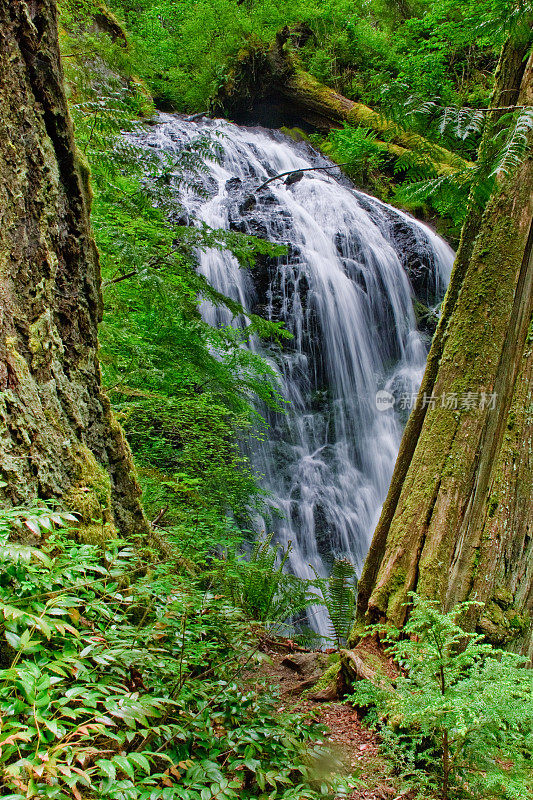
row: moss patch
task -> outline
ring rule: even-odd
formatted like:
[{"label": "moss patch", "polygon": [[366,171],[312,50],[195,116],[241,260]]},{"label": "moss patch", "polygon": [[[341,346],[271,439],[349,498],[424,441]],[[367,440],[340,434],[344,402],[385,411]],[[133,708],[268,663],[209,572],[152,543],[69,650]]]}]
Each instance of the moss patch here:
[{"label": "moss patch", "polygon": [[307,693],[314,694],[319,691],[326,689],[331,685],[335,686],[337,678],[341,668],[340,659],[339,655],[335,654],[336,661],[329,666],[318,681]]},{"label": "moss patch", "polygon": [[78,474],[71,488],[64,496],[63,501],[66,507],[77,515],[79,521],[76,527],[80,538],[91,543],[98,543],[118,535],[113,521],[110,477],[101,465],[99,465],[91,451],[82,444],[77,455]]}]

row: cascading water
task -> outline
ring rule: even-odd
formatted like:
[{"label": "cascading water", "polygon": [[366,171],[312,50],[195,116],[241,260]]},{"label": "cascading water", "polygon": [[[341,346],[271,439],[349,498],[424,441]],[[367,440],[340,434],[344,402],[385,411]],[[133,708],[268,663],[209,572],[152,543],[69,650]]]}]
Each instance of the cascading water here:
[{"label": "cascading water", "polygon": [[[301,578],[327,574],[332,555],[346,555],[360,570],[391,478],[403,426],[399,397],[411,397],[419,386],[425,364],[429,337],[417,329],[413,303],[415,296],[426,306],[435,305],[442,297],[453,263],[453,251],[426,226],[370,197],[354,190],[346,180],[321,171],[305,172],[286,181],[276,180],[257,192],[258,187],[272,175],[329,163],[306,144],[298,144],[270,130],[240,128],[224,121],[193,123],[176,116],[161,115],[160,120],[143,138],[146,145],[168,151],[178,149],[199,134],[218,133],[223,153],[221,163],[212,162],[205,182],[208,198],[181,191],[178,201],[187,208],[189,222],[201,221],[214,228],[234,229],[288,245],[288,256],[264,264],[252,272],[241,269],[233,255],[214,249],[200,255],[200,270],[217,290],[274,320],[282,320],[294,337],[279,354],[265,353],[279,373],[282,394],[289,403],[285,414],[266,411],[269,428],[266,438],[252,447],[251,459],[267,490],[271,516],[258,521],[258,529],[275,530],[277,541],[292,542],[290,569]],[[231,323],[229,315],[205,302],[202,313],[213,324]],[[319,610],[310,622],[320,632],[326,632],[327,614]],[[386,390],[384,408],[376,405],[376,392]]]}]

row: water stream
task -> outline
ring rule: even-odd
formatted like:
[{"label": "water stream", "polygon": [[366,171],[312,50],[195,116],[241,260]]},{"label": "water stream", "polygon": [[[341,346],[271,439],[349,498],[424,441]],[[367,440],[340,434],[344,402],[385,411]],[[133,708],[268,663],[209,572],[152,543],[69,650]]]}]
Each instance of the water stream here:
[{"label": "water stream", "polygon": [[[288,245],[288,255],[268,261],[252,271],[242,270],[231,254],[214,249],[200,255],[200,269],[216,289],[274,320],[282,320],[294,336],[280,352],[264,351],[278,373],[283,396],[289,401],[286,414],[265,411],[270,426],[265,440],[251,444],[251,460],[269,494],[269,513],[257,521],[258,530],[275,530],[277,541],[292,542],[290,569],[303,578],[327,574],[332,555],[345,555],[360,571],[390,481],[410,400],[421,382],[430,338],[415,319],[414,300],[430,307],[441,301],[453,264],[453,251],[427,226],[358,191],[335,171],[304,172],[297,181],[275,180],[257,193],[257,187],[272,175],[329,163],[305,143],[298,144],[278,133],[259,128],[241,128],[222,121],[188,122],[179,116],[161,115],[160,120],[144,137],[146,145],[168,151],[178,149],[198,134],[218,132],[223,155],[220,163],[212,162],[204,182],[207,198],[181,190],[179,199],[192,225],[196,219],[214,228],[235,229]],[[212,324],[232,323],[228,313],[205,302],[201,311]],[[313,616],[313,627],[324,633],[327,623],[325,610]],[[377,391],[387,391],[380,409],[375,401]]]}]

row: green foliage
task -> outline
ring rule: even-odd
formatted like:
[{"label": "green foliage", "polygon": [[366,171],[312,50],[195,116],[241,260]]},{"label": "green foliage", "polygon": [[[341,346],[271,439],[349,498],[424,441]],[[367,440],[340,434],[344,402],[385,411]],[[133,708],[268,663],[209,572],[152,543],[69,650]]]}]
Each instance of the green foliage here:
[{"label": "green foliage", "polygon": [[412,3],[407,14],[405,3],[375,2],[371,3],[331,0],[309,4],[301,0],[256,0],[237,4],[231,0],[206,0],[193,4],[178,0],[139,1],[115,0],[113,7],[124,20],[130,35],[136,67],[149,84],[159,104],[167,108],[196,111],[205,109],[213,92],[226,77],[229,64],[245,43],[251,41],[269,43],[284,25],[306,25],[311,34],[306,43],[294,47],[303,66],[319,79],[331,84],[348,96],[375,104],[379,102],[383,86],[394,81],[405,82],[412,91],[423,92],[427,98],[439,97],[446,102],[487,100],[490,89],[487,62],[494,66],[492,47],[501,43],[512,17],[517,18],[516,2],[483,0],[481,9],[474,1],[442,0],[438,3]]},{"label": "green foliage", "polygon": [[402,671],[392,692],[374,688],[365,681],[356,684],[355,702],[364,706],[376,704],[378,716],[382,721],[381,735],[389,754],[408,781],[431,792],[438,790],[445,799],[449,797],[510,798],[524,800],[529,797],[532,777],[531,758],[533,751],[533,706],[531,699],[533,672],[524,666],[524,659],[511,653],[498,650],[485,643],[480,635],[466,632],[456,621],[466,615],[473,603],[463,603],[447,614],[441,613],[434,605],[412,593],[413,609],[402,631],[389,631],[386,643]]},{"label": "green foliage", "polygon": [[[497,126],[492,125],[492,134],[485,137],[484,144],[474,164],[458,158],[445,173],[437,174],[435,161],[439,159],[431,142],[423,149],[406,150],[396,157],[387,156],[384,145],[377,142],[374,134],[361,127],[345,125],[343,129],[331,132],[323,149],[339,162],[348,164],[346,170],[359,186],[368,186],[379,194],[379,171],[391,166],[395,179],[401,181],[395,188],[393,200],[401,206],[422,207],[428,204],[441,216],[450,218],[459,231],[472,204],[480,209],[484,208],[494,188],[496,175],[511,174],[517,170],[527,152],[529,134],[533,126],[533,108],[525,107],[511,110],[498,116]],[[428,124],[435,123],[448,145],[472,139],[477,143],[486,125],[491,125],[490,109],[444,107],[432,102],[425,102],[419,97],[409,97],[404,106],[398,97],[394,116],[396,123],[407,129],[421,129],[421,119]]]},{"label": "green foliage", "polygon": [[369,184],[373,174],[380,168],[386,158],[386,153],[382,145],[376,141],[376,134],[362,126],[355,127],[345,124],[342,129],[332,131],[327,139],[331,143],[336,159],[345,165],[345,171],[353,178],[357,185],[363,187]]},{"label": "green foliage", "polygon": [[508,175],[516,171],[528,151],[528,140],[533,127],[533,107],[525,107],[502,116],[499,121],[500,129],[495,138],[495,145],[497,149],[496,157],[489,178],[499,173]]},{"label": "green foliage", "polygon": [[455,138],[464,140],[473,134],[480,134],[488,124],[490,127],[475,164],[458,165],[448,173],[436,176],[434,167],[417,152],[411,155],[397,159],[394,168],[396,173],[404,172],[407,179],[396,192],[396,200],[402,203],[419,203],[430,202],[438,214],[449,216],[458,226],[462,225],[472,204],[483,210],[494,188],[496,175],[509,175],[517,170],[527,152],[529,134],[533,127],[533,107],[519,108],[499,115],[497,126],[492,125],[488,109],[481,110],[451,107],[442,109],[431,103],[419,104],[416,111],[408,114],[405,121],[433,113],[439,121],[440,132],[450,131]]},{"label": "green foliage", "polygon": [[[39,548],[26,544],[23,540],[29,537],[33,541],[39,539],[44,532],[53,530],[57,526],[63,526],[70,522],[76,522],[76,517],[69,513],[55,511],[51,508],[43,507],[42,503],[32,505],[12,507],[3,511],[0,515],[0,564],[7,561],[27,561],[34,559],[46,562],[47,558]],[[1,485],[6,485],[3,481]]]},{"label": "green foliage", "polygon": [[242,608],[248,617],[264,624],[274,633],[289,632],[288,620],[295,618],[311,605],[316,603],[316,596],[311,592],[309,583],[285,572],[284,568],[289,558],[291,546],[272,545],[273,534],[270,534],[256,541],[249,555],[228,550],[224,559],[218,562],[215,573],[224,591],[235,605]]},{"label": "green foliage", "polygon": [[[435,176],[433,167],[429,167],[424,177],[419,177],[423,167],[415,154],[412,165],[407,168],[407,180],[398,187],[395,192],[395,201],[402,205],[411,206],[422,206],[429,203],[439,215],[449,217],[454,223],[456,232],[459,232],[464,221],[469,207],[469,198],[473,197],[480,208],[484,206],[490,195],[490,191],[493,185],[493,179],[478,180],[479,171],[475,166],[462,168],[448,174]],[[405,158],[395,164],[395,170],[402,171],[408,162]]]},{"label": "green foliage", "polygon": [[[95,545],[79,544],[70,536],[52,531],[43,545],[43,561],[3,561],[0,583],[0,612],[3,618],[0,679],[0,782],[3,798],[36,797],[67,800],[89,796],[117,800],[197,800],[274,797],[287,800],[310,799],[328,794],[328,786],[313,782],[312,762],[322,756],[321,730],[295,714],[281,712],[269,692],[248,688],[241,675],[259,656],[243,616],[221,595],[178,574],[172,561],[149,561],[146,550],[135,553],[128,544],[113,542],[102,552]],[[49,512],[30,510],[28,519],[49,517]],[[7,512],[0,513],[3,524],[10,524]]]},{"label": "green foliage", "polygon": [[334,558],[330,576],[326,579],[317,577],[312,583],[320,592],[322,600],[329,614],[331,627],[331,634],[338,648],[345,646],[354,623],[355,618],[357,583],[356,571],[354,565],[345,558]]}]

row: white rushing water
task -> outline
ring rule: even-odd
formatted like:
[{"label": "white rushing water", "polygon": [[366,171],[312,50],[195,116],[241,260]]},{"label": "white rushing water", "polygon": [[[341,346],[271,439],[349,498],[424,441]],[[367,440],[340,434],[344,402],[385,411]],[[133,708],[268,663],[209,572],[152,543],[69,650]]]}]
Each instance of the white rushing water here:
[{"label": "white rushing water", "polygon": [[[390,481],[406,414],[401,408],[420,386],[430,338],[417,330],[413,305],[415,283],[421,300],[430,306],[441,300],[453,263],[453,251],[425,225],[355,190],[336,172],[307,171],[292,185],[278,179],[257,193],[257,187],[272,175],[329,163],[310,148],[266,130],[240,128],[223,121],[194,123],[175,116],[161,115],[160,122],[144,136],[145,144],[168,151],[178,149],[196,135],[219,130],[223,155],[221,163],[212,162],[206,179],[207,199],[182,191],[178,200],[186,207],[190,221],[199,220],[214,228],[236,229],[289,245],[288,255],[251,272],[241,269],[232,254],[214,249],[200,255],[200,269],[216,289],[275,320],[282,320],[294,337],[278,355],[269,350],[267,356],[279,373],[282,394],[289,401],[286,414],[266,413],[270,427],[264,441],[253,444],[251,459],[269,493],[268,503],[274,513],[256,522],[259,530],[275,531],[278,542],[292,542],[290,569],[301,578],[327,574],[332,555],[346,555],[360,571]],[[232,323],[228,314],[205,303],[202,314],[213,324]],[[383,388],[393,394],[396,402],[389,409],[377,410],[376,393]],[[312,619],[313,627],[324,633],[327,624],[326,611],[318,611]]]}]

